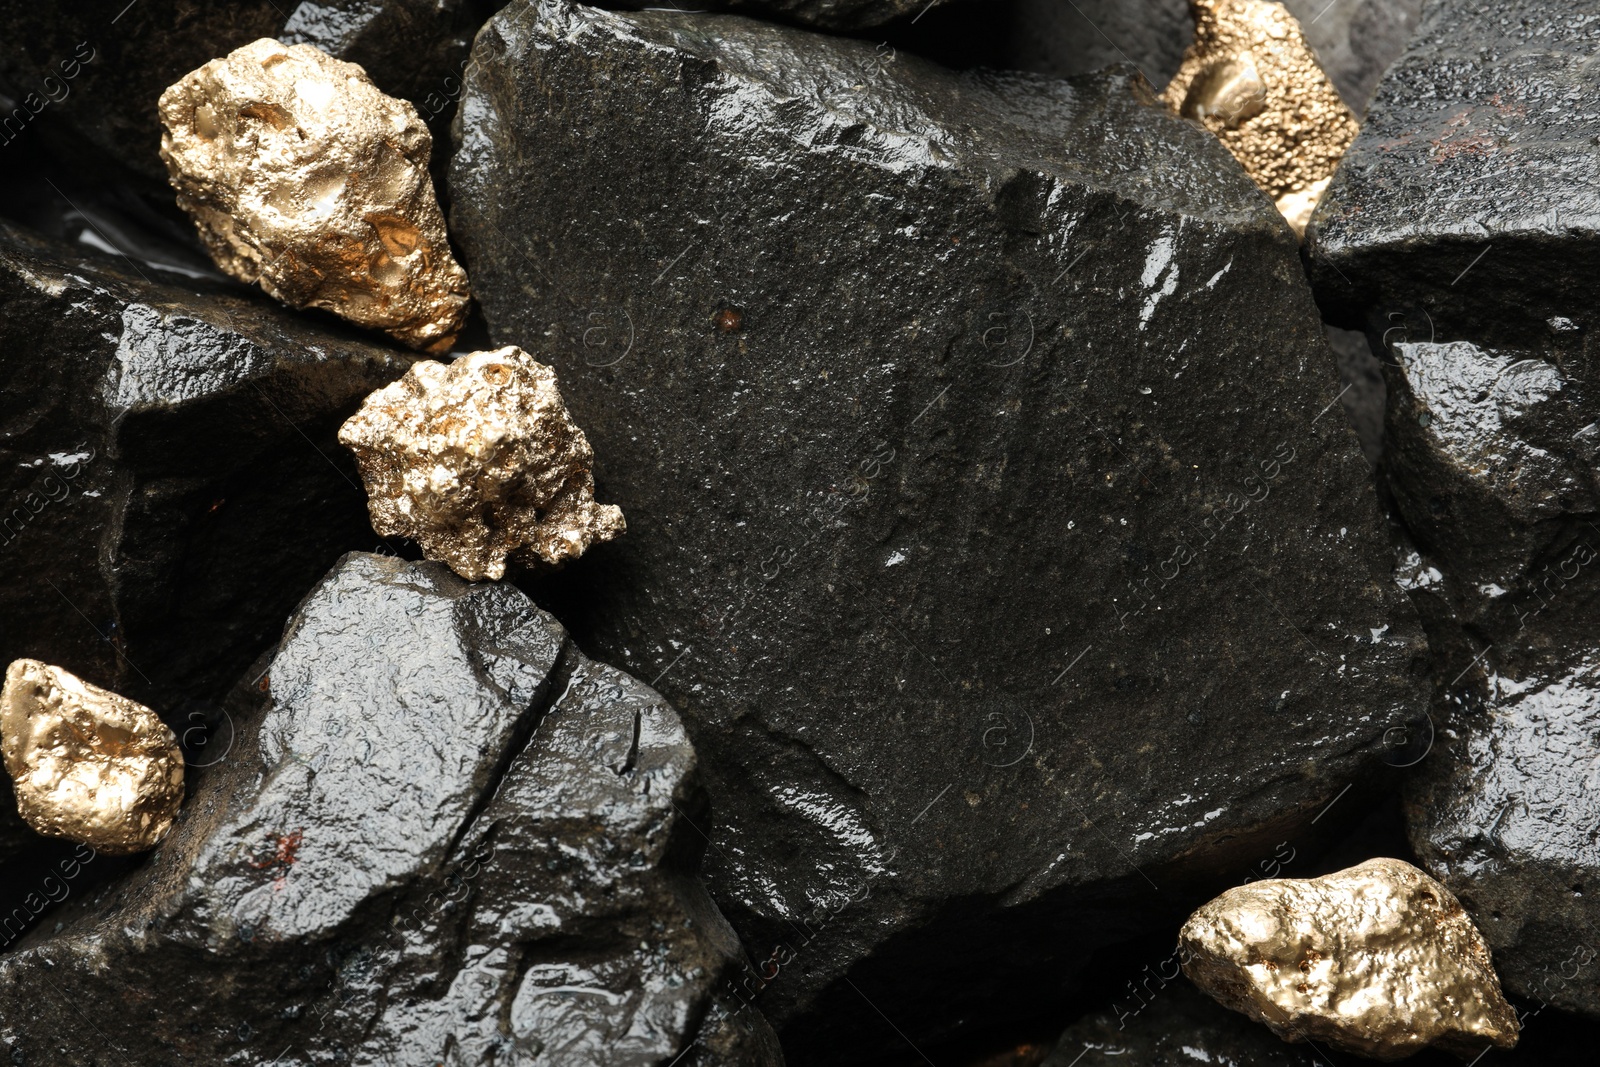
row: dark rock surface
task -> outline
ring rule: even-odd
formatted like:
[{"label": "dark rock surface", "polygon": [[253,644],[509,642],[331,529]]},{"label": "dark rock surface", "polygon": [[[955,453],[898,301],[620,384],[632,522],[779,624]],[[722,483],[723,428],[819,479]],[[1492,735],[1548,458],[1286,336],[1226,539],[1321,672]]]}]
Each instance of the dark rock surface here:
[{"label": "dark rock surface", "polygon": [[361,64],[382,90],[413,101],[426,121],[447,118],[459,92],[462,69],[474,31],[494,5],[491,0],[331,0],[294,3],[260,0],[209,3],[204,0],[94,0],[62,5],[0,0],[0,22],[6,26],[7,47],[0,48],[0,104],[8,98],[0,145],[22,135],[31,126],[66,157],[122,169],[158,195],[167,190],[167,173],[158,153],[161,131],[156,105],[161,92],[189,71],[262,36],[314,45],[342,59]]},{"label": "dark rock surface", "polygon": [[1268,1029],[1216,1004],[1181,977],[1171,985],[1151,990],[1148,1000],[1130,1000],[1123,1009],[1092,1014],[1068,1027],[1039,1067],[1311,1067],[1322,1062],[1306,1045],[1290,1045],[1275,1037]]},{"label": "dark rock surface", "polygon": [[[1097,71],[1116,64],[1133,64],[1159,89],[1173,76],[1194,36],[1194,22],[1187,0],[987,0],[935,9],[914,24],[891,27],[890,38],[905,49],[960,68],[985,66],[1065,77]],[[1298,19],[1313,49],[1349,106],[1360,115],[1384,70],[1399,56],[1419,23],[1420,0],[1289,0],[1285,4]]]},{"label": "dark rock surface", "polygon": [[[846,32],[870,29],[897,19],[920,19],[927,11],[950,5],[953,0],[705,0],[690,7],[667,5],[686,12],[717,11],[734,11],[753,17],[794,23],[829,31]],[[626,9],[637,9],[655,6],[646,0],[604,0],[603,6]],[[986,2],[967,0],[966,6],[983,7]]]},{"label": "dark rock surface", "polygon": [[1590,387],[1596,358],[1590,328],[1597,296],[1593,262],[1600,211],[1594,183],[1600,120],[1589,69],[1600,35],[1600,15],[1589,6],[1546,0],[1494,7],[1444,0],[1429,5],[1419,37],[1379,87],[1368,121],[1313,221],[1309,249],[1319,300],[1330,313],[1364,329],[1384,359],[1388,391],[1385,479],[1401,525],[1399,576],[1427,623],[1437,682],[1430,751],[1418,764],[1408,807],[1412,842],[1423,864],[1463,900],[1487,938],[1508,994],[1600,1017],[1600,913],[1593,791],[1600,720],[1599,631],[1600,409]]},{"label": "dark rock surface", "polygon": [[692,750],[675,713],[648,687],[577,652],[558,625],[509,584],[466,584],[440,565],[351,553],[304,600],[275,655],[245,676],[228,707],[238,733],[228,756],[201,775],[172,836],[125,881],[66,904],[55,929],[34,934],[0,961],[0,1046],[30,1066],[95,1062],[300,1065],[316,1063],[626,1065],[667,1062],[694,1043],[683,1064],[781,1064],[758,1014],[748,1009],[732,1021],[713,994],[738,945],[693,874],[702,844],[686,813],[700,812]]},{"label": "dark rock surface", "polygon": [[791,1062],[850,1062],[938,1039],[1054,1004],[1091,949],[1202,902],[1172,887],[1248,866],[1381,764],[1385,732],[1422,711],[1419,630],[1395,587],[1364,459],[1338,410],[1336,374],[1288,229],[1213,137],[1157,107],[1136,76],[1074,82],[949,72],[874,47],[727,17],[610,13],[551,2],[509,6],[478,37],[453,170],[453,226],[496,343],[519,343],[558,371],[564,396],[595,447],[600,495],[625,507],[630,531],[541,588],[586,645],[657,685],[683,714],[705,767],[717,818],[707,877],[761,969],[744,987],[781,1024]]},{"label": "dark rock surface", "polygon": [[0,354],[5,384],[0,416],[0,547],[7,581],[0,583],[0,662],[36,656],[152,706],[181,733],[193,728],[182,701],[217,696],[270,643],[299,596],[346,549],[376,545],[352,463],[334,441],[334,430],[368,393],[402,374],[412,358],[356,338],[327,320],[295,315],[266,300],[150,272],[94,253],[77,254],[0,225]]},{"label": "dark rock surface", "polygon": [[1416,40],[1385,78],[1374,99],[1367,121],[1312,220],[1307,239],[1319,300],[1326,310],[1376,334],[1408,325],[1411,340],[1432,338],[1531,347],[1547,345],[1564,317],[1579,329],[1591,319],[1600,297],[1600,276],[1581,265],[1593,262],[1600,225],[1600,194],[1596,188],[1600,107],[1592,90],[1590,59],[1600,42],[1600,13],[1568,0],[1532,0],[1512,5],[1484,5],[1465,0],[1442,0],[1429,6]]}]

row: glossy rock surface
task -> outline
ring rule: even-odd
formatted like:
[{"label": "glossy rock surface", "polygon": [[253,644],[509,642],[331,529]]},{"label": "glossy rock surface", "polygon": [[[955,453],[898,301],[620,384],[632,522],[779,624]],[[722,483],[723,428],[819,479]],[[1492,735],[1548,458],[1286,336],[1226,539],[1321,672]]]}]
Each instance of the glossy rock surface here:
[{"label": "glossy rock surface", "polygon": [[369,392],[401,376],[411,359],[274,305],[268,299],[156,274],[117,260],[52,246],[0,225],[0,365],[7,386],[0,408],[0,544],[9,576],[0,588],[0,660],[45,659],[152,708],[181,734],[194,727],[184,700],[218,696],[273,639],[299,596],[344,550],[375,545],[353,464],[333,438],[337,427]]},{"label": "glossy rock surface", "polygon": [[1322,1062],[1307,1046],[1286,1044],[1263,1027],[1219,1006],[1180,977],[1175,983],[1150,991],[1149,1000],[1129,998],[1122,1007],[1089,1015],[1066,1029],[1039,1067],[1311,1067]]},{"label": "glossy rock surface", "polygon": [[194,0],[91,0],[65,5],[0,0],[0,16],[15,47],[0,48],[0,92],[22,103],[33,92],[38,116],[27,136],[39,135],[65,156],[99,168],[123,169],[147,191],[159,195],[167,189],[167,173],[158,153],[162,131],[156,108],[161,93],[186,73],[258,38],[271,37],[288,44],[310,44],[340,59],[360,64],[382,91],[414,102],[427,122],[447,117],[460,91],[460,77],[473,31],[494,5],[476,0],[325,0],[287,4],[281,0],[231,0],[226,4]]},{"label": "glossy rock surface", "polygon": [[310,45],[287,46],[264,37],[186,74],[160,97],[163,132],[161,149],[179,204],[194,221],[203,244],[224,273],[260,288],[294,308],[322,308],[364,327],[381,330],[407,346],[434,352],[447,352],[463,325],[469,298],[466,276],[453,257],[428,171],[433,142],[414,107],[377,90],[358,66],[338,61]]},{"label": "glossy rock surface", "polygon": [[1600,15],[1589,6],[1558,0],[1487,6],[1468,0],[1442,0],[1427,7],[1419,34],[1381,83],[1362,131],[1313,222],[1309,245],[1319,301],[1378,334],[1403,322],[1427,337],[1424,313],[1447,341],[1463,335],[1481,343],[1542,344],[1554,316],[1585,324],[1600,301],[1600,278],[1584,265],[1593,261],[1600,224],[1599,154],[1600,110],[1589,87],[1587,63],[1600,41]]},{"label": "glossy rock surface", "polygon": [[1438,690],[1426,729],[1432,739],[1409,796],[1410,833],[1418,858],[1468,907],[1492,950],[1507,991],[1540,1011],[1546,1005],[1600,1017],[1599,911],[1589,890],[1600,871],[1592,843],[1596,626],[1600,626],[1597,435],[1600,411],[1587,385],[1596,373],[1591,324],[1597,293],[1592,269],[1600,210],[1594,189],[1600,121],[1585,66],[1600,39],[1600,15],[1582,5],[1536,0],[1505,8],[1444,1],[1429,6],[1420,36],[1379,87],[1369,118],[1314,223],[1309,244],[1319,298],[1331,312],[1364,329],[1384,358],[1389,397],[1385,476],[1403,526],[1400,576],[1428,624]]},{"label": "glossy rock surface", "polygon": [[479,36],[452,173],[453,226],[496,344],[519,344],[556,369],[567,404],[595,447],[597,495],[625,509],[630,531],[539,588],[586,646],[654,682],[682,713],[703,763],[717,819],[706,864],[715,894],[759,965],[745,989],[782,1024],[790,1061],[834,1063],[905,1051],[874,1005],[918,1044],[1009,1014],[1051,1009],[1090,949],[1139,929],[1153,882],[1246,866],[1380,764],[1385,731],[1421,712],[1417,625],[1394,587],[1365,463],[1338,409],[1336,372],[1302,276],[1293,235],[1213,136],[1165,111],[1137,81],[1117,75],[1080,84],[945,71],[857,43],[726,17],[612,13],[551,3],[508,7]]},{"label": "glossy rock surface", "polygon": [[1516,1015],[1501,993],[1487,947],[1458,901],[1442,886],[1415,867],[1397,859],[1374,859],[1336,873],[1308,879],[1270,879],[1231,889],[1195,912],[1179,934],[1184,971],[1198,986],[1225,1005],[1263,1023],[1288,1041],[1323,1040],[1343,1050],[1385,1061],[1403,1059],[1434,1043],[1470,1059],[1489,1047],[1514,1048],[1519,1030]]},{"label": "glossy rock surface", "polygon": [[9,665],[0,699],[0,744],[22,818],[40,834],[71,839],[107,853],[132,853],[154,847],[170,829],[184,796],[184,761],[175,735],[150,709],[37,660],[20,659]]},{"label": "glossy rock surface", "polygon": [[503,577],[507,556],[515,553],[529,563],[555,565],[580,557],[593,543],[620,536],[625,526],[620,508],[598,505],[593,497],[592,449],[562,402],[554,373],[516,347],[462,356],[448,364],[420,360],[397,382],[374,393],[340,430],[340,441],[355,452],[369,495],[369,510],[378,534],[416,539],[427,558],[442,561],[467,580]]},{"label": "glossy rock surface", "polygon": [[[230,752],[203,775],[173,834],[148,864],[93,897],[68,902],[55,932],[39,931],[0,960],[0,1045],[31,1064],[81,1064],[102,1056],[132,1062],[563,1064],[581,1067],[666,1062],[699,1038],[703,1043],[682,1063],[768,1064],[753,1011],[726,1058],[701,1053],[735,1028],[712,1034],[700,1026],[735,942],[692,873],[699,840],[679,811],[696,811],[693,752],[672,709],[641,683],[582,657],[555,623],[510,585],[464,583],[439,565],[352,553],[315,588],[286,627],[282,646],[243,678],[228,708],[238,732]],[[73,1003],[140,1024],[108,1030],[74,1024]]]}]

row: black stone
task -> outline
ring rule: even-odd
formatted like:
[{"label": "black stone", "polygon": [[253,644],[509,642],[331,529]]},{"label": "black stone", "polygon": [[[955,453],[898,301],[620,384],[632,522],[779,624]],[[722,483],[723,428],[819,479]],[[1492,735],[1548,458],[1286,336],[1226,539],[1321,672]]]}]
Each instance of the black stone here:
[{"label": "black stone", "polygon": [[199,743],[211,723],[207,711],[188,702],[216,698],[269,645],[300,594],[346,550],[376,546],[353,463],[334,439],[336,429],[368,393],[403,374],[413,358],[361,339],[324,316],[295,315],[265,298],[140,269],[129,262],[54,246],[0,224],[0,361],[6,383],[0,410],[0,665],[23,655],[53,663],[154,707],[187,742]]},{"label": "black stone", "polygon": [[1308,1046],[1283,1043],[1264,1026],[1212,1002],[1178,973],[1175,962],[1170,969],[1176,978],[1168,985],[1149,984],[1119,1007],[1086,1016],[1067,1028],[1039,1067],[1213,1067],[1218,1064],[1257,1067],[1310,1067],[1323,1063]]},{"label": "black stone", "polygon": [[1599,293],[1593,269],[1600,205],[1592,180],[1600,118],[1589,78],[1600,22],[1580,5],[1550,0],[1490,6],[1447,0],[1429,5],[1420,35],[1378,88],[1369,118],[1313,220],[1308,246],[1320,302],[1336,317],[1365,329],[1384,362],[1389,397],[1383,469],[1397,516],[1401,581],[1422,613],[1432,646],[1437,691],[1427,721],[1420,725],[1408,806],[1411,840],[1422,863],[1460,898],[1486,936],[1505,987],[1537,1011],[1548,1005],[1600,1016],[1600,900],[1592,774],[1600,754],[1600,691],[1595,634],[1600,623],[1600,484],[1600,402],[1590,386],[1600,368],[1590,326]]},{"label": "black stone", "polygon": [[1487,6],[1466,0],[1442,0],[1429,6],[1416,39],[1380,84],[1364,126],[1312,220],[1307,239],[1319,301],[1330,313],[1379,335],[1412,341],[1469,339],[1481,344],[1544,346],[1563,318],[1579,328],[1589,321],[1600,298],[1600,275],[1584,266],[1593,262],[1600,225],[1600,197],[1593,180],[1600,115],[1590,83],[1588,60],[1600,42],[1600,24],[1569,0],[1537,0]]},{"label": "black stone", "polygon": [[703,844],[691,821],[704,818],[692,749],[673,710],[645,685],[581,655],[556,623],[510,584],[467,584],[439,565],[357,553],[345,557],[290,618],[279,650],[243,678],[227,708],[237,732],[231,750],[200,777],[170,838],[130,877],[63,906],[61,929],[32,934],[0,961],[0,1045],[30,1064],[137,1063],[492,1063],[545,1061],[578,1067],[666,1061],[694,1046],[681,1063],[781,1065],[760,1015],[716,998],[738,945],[693,873]]},{"label": "black stone", "polygon": [[0,47],[0,104],[9,101],[0,117],[0,148],[23,136],[43,135],[61,155],[102,171],[121,169],[149,192],[170,196],[165,167],[159,156],[161,130],[156,107],[161,92],[188,72],[260,37],[275,37],[289,44],[306,43],[364,67],[381,90],[414,102],[425,121],[447,121],[460,90],[460,77],[473,32],[494,5],[488,0],[326,0],[316,3],[281,3],[276,0],[231,0],[225,4],[195,0],[87,0],[71,4],[40,4],[17,0],[0,0],[0,19],[6,27],[6,44]]},{"label": "black stone", "polygon": [[1339,410],[1336,370],[1302,274],[1294,236],[1212,136],[1166,112],[1132,73],[1073,82],[945,70],[860,43],[724,16],[614,13],[550,2],[509,6],[478,36],[452,169],[453,222],[495,343],[518,343],[557,369],[563,394],[594,445],[600,498],[624,507],[630,530],[539,589],[586,645],[657,685],[682,712],[704,764],[717,818],[707,878],[761,970],[746,986],[780,1026],[792,1063],[871,1061],[1018,1017],[1054,1006],[1090,951],[1198,903],[1173,889],[1186,880],[1245,869],[1383,764],[1385,732],[1423,713],[1419,628],[1394,585],[1366,463]]}]

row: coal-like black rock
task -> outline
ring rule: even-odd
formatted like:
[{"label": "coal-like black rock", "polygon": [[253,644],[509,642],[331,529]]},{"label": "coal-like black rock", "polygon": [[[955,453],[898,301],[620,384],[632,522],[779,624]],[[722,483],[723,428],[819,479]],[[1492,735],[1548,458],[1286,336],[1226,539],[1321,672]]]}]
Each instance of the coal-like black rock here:
[{"label": "coal-like black rock", "polygon": [[156,107],[161,92],[188,72],[260,37],[274,37],[289,44],[310,43],[339,58],[362,65],[381,90],[414,102],[425,121],[448,117],[460,90],[460,77],[474,30],[493,6],[491,0],[329,0],[300,3],[254,0],[209,3],[204,0],[95,0],[59,5],[0,0],[0,18],[7,30],[0,51],[0,148],[17,138],[42,135],[63,155],[103,168],[121,167],[157,194],[167,189],[167,173],[158,151],[162,132]]},{"label": "coal-like black rock", "polygon": [[1380,84],[1363,128],[1311,222],[1309,246],[1319,301],[1332,313],[1403,340],[1472,340],[1479,343],[1541,346],[1564,329],[1588,324],[1600,299],[1600,276],[1583,265],[1594,262],[1600,225],[1600,196],[1595,183],[1600,106],[1591,88],[1589,59],[1600,44],[1600,23],[1583,4],[1554,0],[1485,5],[1466,0],[1442,0],[1427,7],[1417,38]]},{"label": "coal-like black rock", "polygon": [[1073,82],[944,70],[872,46],[725,16],[614,13],[551,2],[509,6],[478,36],[452,172],[454,227],[496,343],[518,343],[550,365],[595,450],[599,497],[624,507],[629,531],[541,588],[587,646],[656,684],[681,711],[703,761],[717,819],[707,877],[761,969],[742,988],[780,1021],[792,1062],[850,1062],[933,1040],[1054,1005],[1092,947],[1145,929],[1152,908],[1176,921],[1199,900],[1176,889],[1188,878],[1237,876],[1381,763],[1385,732],[1421,713],[1420,632],[1390,574],[1366,464],[1340,411],[1335,371],[1288,228],[1213,137],[1161,109],[1134,74]]},{"label": "coal-like black rock", "polygon": [[[983,65],[1063,77],[1093,72],[1115,64],[1134,64],[1157,88],[1164,86],[1177,70],[1194,34],[1194,20],[1186,0],[986,0],[938,8],[911,24],[892,27],[891,39],[912,51],[963,69]],[[1349,106],[1359,115],[1383,71],[1400,55],[1419,22],[1420,0],[1285,0],[1285,6],[1295,15],[1320,62]]]},{"label": "coal-like black rock", "polygon": [[[983,7],[986,3],[969,0],[964,4],[952,4],[952,0],[705,0],[692,8],[676,7],[684,11],[734,11],[753,17],[797,24],[835,32],[848,32],[870,29],[898,19],[921,19],[931,10],[952,6]],[[654,6],[645,0],[604,0],[602,6],[627,9],[639,9]]]},{"label": "coal-like black rock", "polygon": [[467,584],[439,565],[357,553],[345,557],[290,618],[279,650],[244,678],[228,706],[236,732],[231,750],[200,777],[171,836],[129,877],[67,903],[55,920],[0,959],[0,1045],[26,1065],[117,1063],[300,1065],[332,1063],[625,1065],[670,1062],[709,1064],[782,1064],[759,1013],[716,997],[738,945],[693,873],[703,844],[692,823],[706,817],[695,784],[695,755],[674,711],[642,683],[582,656],[557,624],[510,584]]},{"label": "coal-like black rock", "polygon": [[1173,977],[1168,983],[1149,980],[1110,1009],[1088,1015],[1066,1029],[1039,1067],[1290,1067],[1310,1067],[1323,1063],[1308,1046],[1286,1044],[1264,1026],[1211,1001],[1179,974],[1175,961],[1160,971]]},{"label": "coal-like black rock", "polygon": [[300,594],[346,550],[375,546],[358,477],[334,431],[367,394],[403,374],[413,358],[358,338],[325,316],[296,315],[266,299],[139,269],[131,263],[49,244],[0,225],[0,358],[5,384],[0,408],[0,665],[22,656],[42,659],[153,706],[189,742],[201,741],[208,723],[183,702],[218,696],[272,641]]},{"label": "coal-like black rock", "polygon": [[1408,797],[1410,836],[1421,862],[1460,898],[1484,933],[1507,991],[1527,1002],[1600,1015],[1600,969],[1589,946],[1600,945],[1600,860],[1594,849],[1593,773],[1597,765],[1600,556],[1600,429],[1592,323],[1597,292],[1593,270],[1600,206],[1593,182],[1600,112],[1589,82],[1589,61],[1600,38],[1600,18],[1574,4],[1546,0],[1489,7],[1451,0],[1429,6],[1418,39],[1381,83],[1365,126],[1313,220],[1309,248],[1320,302],[1335,315],[1363,328],[1384,360],[1388,394],[1384,470],[1399,523],[1400,578],[1428,625],[1437,689]]}]

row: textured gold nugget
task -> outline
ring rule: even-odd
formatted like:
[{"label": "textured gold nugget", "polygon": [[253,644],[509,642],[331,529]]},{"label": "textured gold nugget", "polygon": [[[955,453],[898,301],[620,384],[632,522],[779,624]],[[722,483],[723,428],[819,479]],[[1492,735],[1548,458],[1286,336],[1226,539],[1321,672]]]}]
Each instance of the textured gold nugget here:
[{"label": "textured gold nugget", "polygon": [[626,529],[620,508],[595,503],[591,446],[569,415],[558,390],[554,372],[517,347],[465,355],[450,364],[420,360],[398,381],[370,395],[359,411],[340,428],[339,440],[354,451],[368,494],[373,528],[381,535],[414,538],[428,559],[442,561],[467,580],[503,577],[507,556],[554,565],[579,556],[594,542],[611,540]]},{"label": "textured gold nugget", "polygon": [[13,779],[21,817],[37,832],[89,844],[106,853],[132,853],[154,847],[170,829],[184,796],[184,762],[173,733],[148,707],[86,682],[63,669],[27,658],[11,662],[0,698],[0,742],[6,769]]},{"label": "textured gold nugget", "polygon": [[1486,944],[1452,893],[1416,867],[1395,859],[1376,859],[1320,878],[1259,881],[1228,891],[1192,914],[1179,936],[1184,970],[1200,988],[1225,1006],[1263,1022],[1285,1041],[1318,1040],[1379,1060],[1399,1060],[1433,1044],[1470,1058],[1492,1045],[1510,1049],[1516,1044],[1519,1024],[1500,987]]},{"label": "textured gold nugget", "polygon": [[469,299],[467,277],[453,257],[428,170],[432,139],[413,106],[377,90],[360,66],[334,59],[309,44],[289,46],[262,38],[191,72],[163,93],[158,107],[165,130],[160,148],[180,205],[194,220],[202,239],[219,268],[296,308],[321,307],[365,327],[382,330],[408,346],[433,352],[447,351],[462,327]]},{"label": "textured gold nugget", "polygon": [[1329,185],[1338,164],[1358,132],[1358,122],[1320,66],[1294,17],[1281,4],[1257,0],[1190,0],[1196,24],[1196,38],[1162,98],[1183,116],[1199,121],[1220,138],[1252,178],[1275,203],[1297,234],[1303,234],[1316,202]]}]

